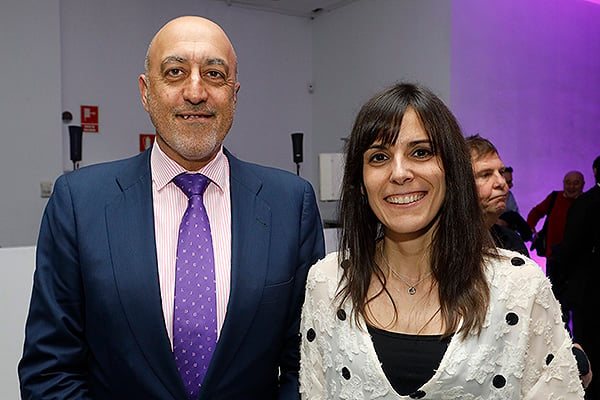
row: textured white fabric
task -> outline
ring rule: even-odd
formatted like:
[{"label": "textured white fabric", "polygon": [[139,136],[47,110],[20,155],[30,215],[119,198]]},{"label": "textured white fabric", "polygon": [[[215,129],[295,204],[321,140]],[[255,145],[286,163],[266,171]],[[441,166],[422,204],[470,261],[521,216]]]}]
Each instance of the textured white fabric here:
[{"label": "textured white fabric", "polygon": [[469,334],[465,340],[455,334],[434,376],[410,397],[398,395],[386,379],[363,320],[358,328],[350,317],[351,305],[345,303],[342,313],[333,301],[341,274],[336,253],[332,253],[312,267],[309,273],[301,325],[302,336],[300,381],[302,398],[309,400],[354,399],[408,399],[413,398],[451,400],[535,399],[540,400],[563,399],[583,399],[583,392],[574,357],[571,351],[572,343],[562,323],[559,305],[553,296],[549,282],[534,262],[515,252],[500,250],[501,259],[486,262],[491,295],[489,308],[481,335]]}]

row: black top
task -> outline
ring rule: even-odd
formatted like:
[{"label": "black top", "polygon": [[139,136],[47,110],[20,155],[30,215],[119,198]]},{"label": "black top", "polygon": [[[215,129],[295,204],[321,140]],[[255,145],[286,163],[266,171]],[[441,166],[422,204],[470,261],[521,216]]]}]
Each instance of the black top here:
[{"label": "black top", "polygon": [[374,347],[386,377],[396,392],[401,395],[410,395],[431,379],[437,369],[450,342],[451,336],[444,338],[440,335],[413,335],[391,332],[368,326],[368,330],[372,338]]}]

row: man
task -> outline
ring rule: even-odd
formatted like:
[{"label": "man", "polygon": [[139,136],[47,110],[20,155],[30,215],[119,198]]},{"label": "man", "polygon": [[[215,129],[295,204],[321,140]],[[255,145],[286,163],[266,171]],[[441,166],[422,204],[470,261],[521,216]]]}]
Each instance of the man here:
[{"label": "man", "polygon": [[503,175],[505,179],[508,186],[508,192],[507,203],[506,207],[505,212],[513,211],[514,212],[519,213],[518,205],[514,196],[511,190],[513,186],[513,168],[509,166],[506,166]]},{"label": "man", "polygon": [[[35,276],[20,372],[22,399],[298,399],[299,319],[308,268],[325,253],[322,229],[312,186],[293,174],[242,162],[221,146],[232,124],[239,89],[236,54],[223,29],[207,19],[188,16],[169,21],[154,37],[148,49],[145,72],[139,78],[141,100],[156,129],[156,143],[151,149],[133,158],[85,168],[59,178],[45,212],[38,241]],[[197,181],[208,187],[197,190],[185,185]],[[206,284],[206,292],[196,290]]]},{"label": "man", "polygon": [[547,231],[547,247],[545,257],[550,260],[553,247],[562,242],[566,220],[567,212],[574,201],[582,193],[584,185],[584,177],[582,173],[578,171],[570,171],[564,176],[563,183],[563,190],[551,193],[540,203],[533,207],[527,216],[527,222],[531,230],[534,232],[539,220],[545,216],[548,220]]},{"label": "man", "polygon": [[530,228],[527,223],[520,214],[516,200],[511,190],[513,186],[513,167],[505,167],[503,174],[504,177],[508,186],[508,193],[505,210],[499,217],[496,224],[509,228],[518,233],[523,241],[530,241],[532,237],[532,233]]},{"label": "man", "polygon": [[536,225],[545,215],[546,235],[546,251],[544,255],[546,258],[546,274],[552,283],[552,288],[556,298],[559,300],[563,309],[563,318],[569,327],[571,311],[566,298],[567,294],[567,280],[568,268],[562,267],[557,263],[553,254],[563,240],[564,233],[567,215],[569,209],[577,197],[582,193],[584,185],[584,177],[582,173],[578,171],[570,171],[564,176],[563,183],[564,190],[560,191],[554,191],[547,196],[543,201],[532,208],[527,217],[527,222],[531,230],[537,236],[539,232],[535,232]]},{"label": "man", "polygon": [[496,148],[491,142],[477,135],[473,135],[466,139],[467,145],[470,151],[474,174],[480,202],[484,213],[485,222],[488,227],[497,246],[519,252],[529,257],[528,251],[520,236],[512,230],[497,223],[500,216],[505,211],[508,194],[508,186],[504,177],[505,166],[499,156]]},{"label": "man", "polygon": [[[598,317],[598,311],[600,307],[600,297],[597,285],[600,280],[600,156],[593,161],[592,167],[595,180],[595,185],[576,199],[568,210],[563,240],[556,252],[555,258],[558,266],[568,271],[568,298],[573,308],[573,331],[574,339],[584,347],[592,363],[600,361],[600,347],[598,339],[600,324]],[[586,399],[600,399],[600,386],[597,382],[591,384],[586,391]]]}]

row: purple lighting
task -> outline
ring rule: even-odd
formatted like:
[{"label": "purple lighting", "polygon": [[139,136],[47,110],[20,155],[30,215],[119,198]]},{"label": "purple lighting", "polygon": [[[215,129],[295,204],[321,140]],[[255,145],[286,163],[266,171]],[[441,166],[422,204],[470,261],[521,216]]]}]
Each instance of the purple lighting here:
[{"label": "purple lighting", "polygon": [[495,144],[503,161],[515,169],[513,190],[523,217],[553,190],[561,190],[564,173],[579,169],[585,176],[585,191],[593,185],[592,162],[600,153],[600,39],[600,0],[588,1],[564,0],[506,0],[494,2],[494,7],[478,0],[452,0],[451,72],[450,103],[466,136],[478,133]]}]

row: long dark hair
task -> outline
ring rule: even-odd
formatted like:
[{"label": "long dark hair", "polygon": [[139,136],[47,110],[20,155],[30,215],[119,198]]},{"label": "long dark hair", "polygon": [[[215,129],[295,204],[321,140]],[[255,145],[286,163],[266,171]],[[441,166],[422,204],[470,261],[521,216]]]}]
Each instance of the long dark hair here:
[{"label": "long dark hair", "polygon": [[361,316],[366,319],[366,306],[371,299],[367,298],[368,289],[373,275],[385,286],[385,274],[375,261],[377,241],[383,238],[384,229],[369,206],[364,190],[363,175],[363,154],[378,139],[384,144],[393,144],[397,140],[404,113],[410,107],[416,112],[431,143],[433,152],[440,157],[445,173],[446,195],[438,215],[438,226],[433,235],[430,262],[433,276],[437,280],[442,315],[446,328],[444,334],[448,335],[456,331],[461,317],[463,322],[460,330],[464,338],[472,329],[479,333],[483,325],[489,301],[489,288],[485,277],[484,264],[485,256],[494,254],[493,246],[484,223],[472,170],[471,161],[461,130],[454,116],[441,100],[429,90],[416,84],[399,83],[372,97],[360,110],[346,145],[346,158],[339,213],[341,228],[339,254],[343,275],[338,293],[340,305],[350,298],[353,305],[353,316],[357,322]]}]

